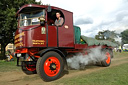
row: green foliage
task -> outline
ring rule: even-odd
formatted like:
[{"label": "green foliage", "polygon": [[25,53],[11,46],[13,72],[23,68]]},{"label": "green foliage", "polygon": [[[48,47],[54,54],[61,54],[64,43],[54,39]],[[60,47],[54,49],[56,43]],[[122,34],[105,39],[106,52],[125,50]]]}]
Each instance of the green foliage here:
[{"label": "green foliage", "polygon": [[0,0],[0,42],[2,46],[3,54],[2,52],[3,56],[5,54],[4,50],[5,52],[5,46],[9,43],[13,42],[14,40],[14,33],[17,27],[16,13],[19,9],[20,7],[26,4],[40,4],[40,2],[35,2],[35,0]]},{"label": "green foliage", "polygon": [[128,29],[124,30],[122,33],[121,31],[122,43],[124,44],[128,44]]},{"label": "green foliage", "polygon": [[118,37],[120,35],[114,32],[116,31],[105,30],[104,31],[100,31],[99,30],[98,35],[95,36],[96,39],[101,40],[111,40]]},{"label": "green foliage", "polygon": [[98,35],[95,36],[95,39],[100,40],[108,40],[115,43],[120,44],[117,40],[116,42],[114,38],[118,38],[119,36],[120,35],[114,32],[116,31],[105,30],[104,31],[100,31],[99,30]]},{"label": "green foliage", "polygon": [[100,31],[97,33],[99,34],[95,36],[95,39],[100,40],[105,40],[103,33],[105,32]]}]

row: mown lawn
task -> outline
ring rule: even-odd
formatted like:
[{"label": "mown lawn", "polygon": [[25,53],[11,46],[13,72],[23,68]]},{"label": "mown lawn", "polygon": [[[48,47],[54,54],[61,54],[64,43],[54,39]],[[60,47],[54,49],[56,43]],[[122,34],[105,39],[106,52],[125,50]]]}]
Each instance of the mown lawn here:
[{"label": "mown lawn", "polygon": [[78,75],[77,77],[65,79],[60,81],[55,82],[58,83],[56,84],[63,83],[65,85],[128,85],[128,63],[124,64],[123,64],[116,67],[104,69],[104,70],[97,71],[90,74],[87,74],[83,75],[85,74],[81,75]]},{"label": "mown lawn", "polygon": [[15,61],[11,61],[9,62],[4,60],[0,60],[0,72],[4,72],[13,71],[19,71],[20,69],[20,67],[17,67],[16,64],[16,59]]},{"label": "mown lawn", "polygon": [[118,53],[120,52],[114,52],[114,58],[124,57],[128,57],[128,52],[124,52]]}]

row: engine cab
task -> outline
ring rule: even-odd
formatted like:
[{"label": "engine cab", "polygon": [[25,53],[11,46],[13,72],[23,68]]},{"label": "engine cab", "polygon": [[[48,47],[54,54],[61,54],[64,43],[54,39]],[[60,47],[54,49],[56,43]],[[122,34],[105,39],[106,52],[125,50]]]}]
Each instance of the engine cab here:
[{"label": "engine cab", "polygon": [[[39,5],[31,4],[27,4],[29,5],[25,5],[22,7],[20,9],[17,13],[16,15],[18,20],[18,26],[15,35],[15,43],[16,49],[25,48],[37,47],[40,48],[54,47],[56,48],[60,47],[65,48],[74,48],[75,41],[74,38],[73,20],[73,13],[63,9],[51,6]],[[60,26],[56,26],[55,23],[56,18],[57,20],[56,13],[59,12],[64,20],[63,24]]]}]

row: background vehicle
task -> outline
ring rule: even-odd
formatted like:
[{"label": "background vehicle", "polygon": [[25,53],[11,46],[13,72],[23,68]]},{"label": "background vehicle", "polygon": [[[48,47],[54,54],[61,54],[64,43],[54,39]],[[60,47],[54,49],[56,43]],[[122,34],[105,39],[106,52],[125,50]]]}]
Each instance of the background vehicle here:
[{"label": "background vehicle", "polygon": [[[29,5],[25,5],[22,7],[20,9],[17,13],[18,23],[18,29],[16,30],[15,37],[16,54],[17,58],[17,63],[19,66],[19,60],[21,60],[21,66],[23,71],[27,74],[32,74],[37,72],[42,79],[46,81],[49,81],[54,80],[60,77],[63,71],[65,65],[67,64],[66,57],[71,54],[83,52],[83,50],[85,50],[85,54],[87,54],[87,50],[93,48],[94,48],[101,46],[103,51],[105,55],[106,53],[106,59],[102,61],[101,61],[103,66],[109,66],[111,62],[111,57],[113,56],[112,51],[112,46],[114,46],[115,45],[111,42],[107,41],[99,41],[85,36],[81,36],[81,31],[79,27],[75,26],[73,26],[73,13],[69,11],[59,8],[51,6],[28,4]],[[61,13],[61,17],[63,17],[64,21],[63,25],[58,27],[54,25],[54,21],[56,20],[56,12],[60,12]]]},{"label": "background vehicle", "polygon": [[124,44],[123,47],[123,51],[128,51],[128,44]]}]

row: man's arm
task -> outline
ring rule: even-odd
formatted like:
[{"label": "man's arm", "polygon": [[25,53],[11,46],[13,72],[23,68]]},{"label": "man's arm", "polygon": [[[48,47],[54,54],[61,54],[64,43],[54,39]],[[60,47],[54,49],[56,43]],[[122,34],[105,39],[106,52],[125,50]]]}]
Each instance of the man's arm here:
[{"label": "man's arm", "polygon": [[58,25],[61,26],[63,23],[64,21],[62,17]]},{"label": "man's arm", "polygon": [[57,20],[56,19],[54,24],[57,26],[58,26]]},{"label": "man's arm", "polygon": [[64,20],[65,19],[61,18],[59,24],[56,19],[55,24],[57,26],[61,26],[63,24]]}]

